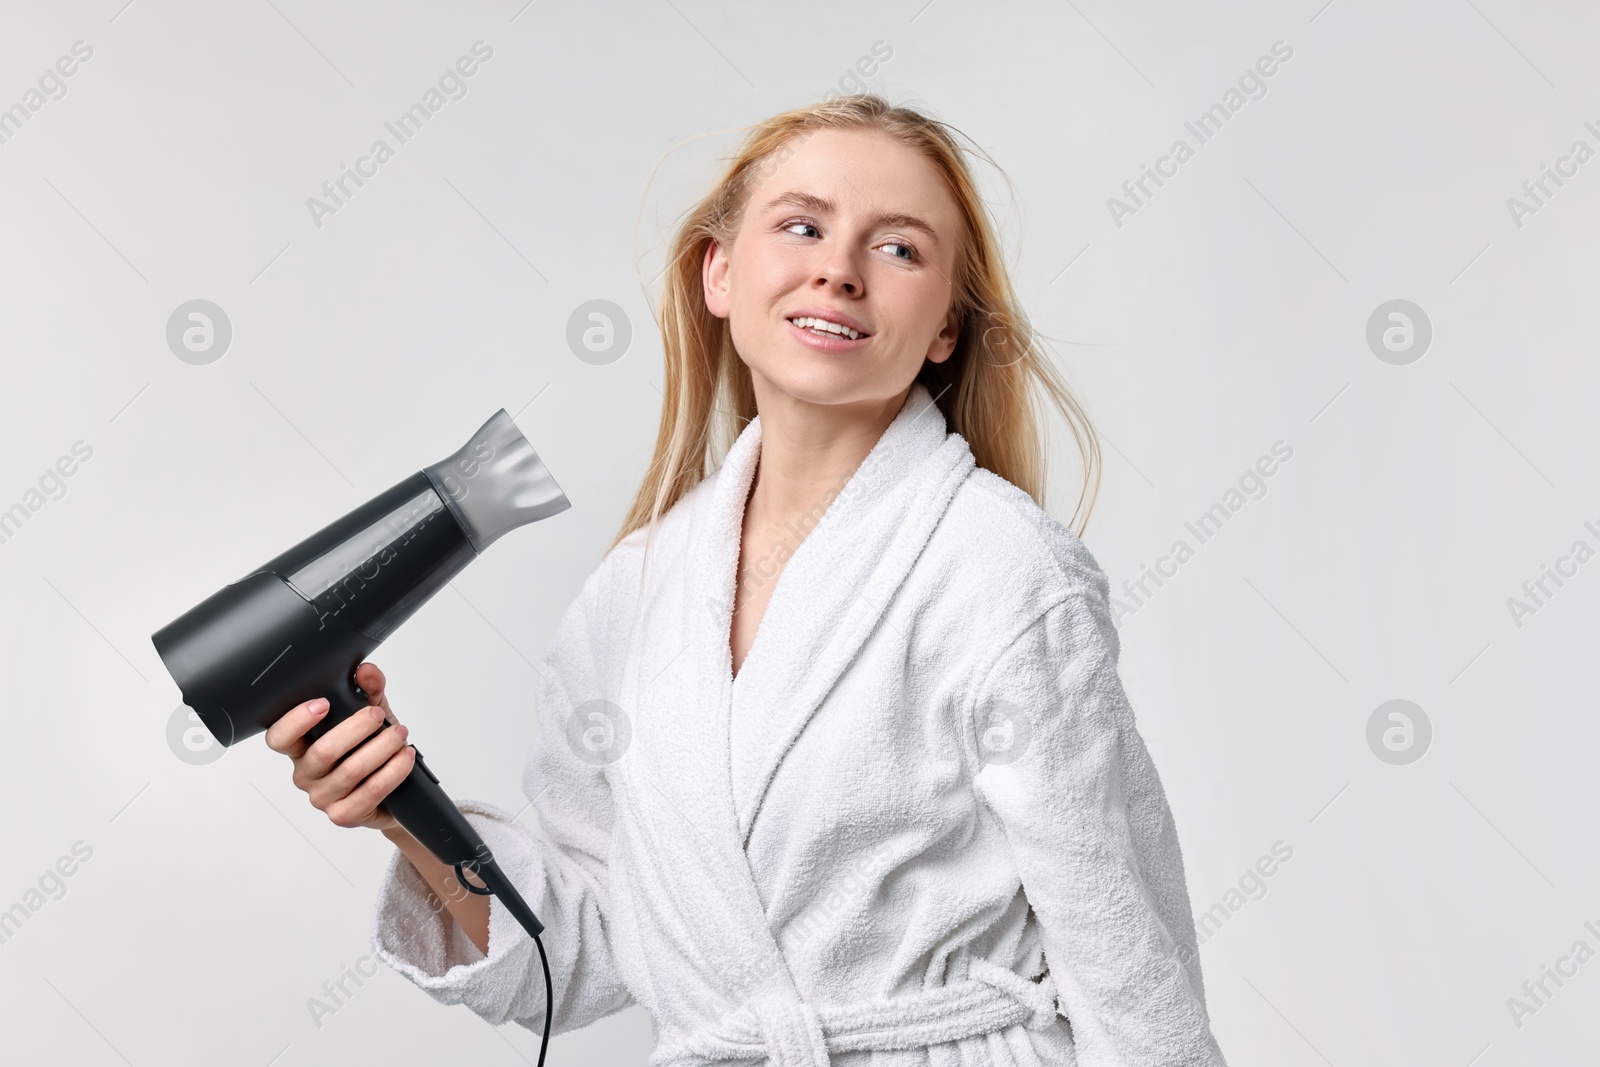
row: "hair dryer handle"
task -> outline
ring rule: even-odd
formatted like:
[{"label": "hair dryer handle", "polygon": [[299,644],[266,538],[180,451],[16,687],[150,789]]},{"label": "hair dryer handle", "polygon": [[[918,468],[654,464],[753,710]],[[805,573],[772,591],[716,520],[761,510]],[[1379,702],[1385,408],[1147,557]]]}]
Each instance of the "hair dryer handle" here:
[{"label": "hair dryer handle", "polygon": [[[490,850],[442,788],[419,750],[412,771],[390,793],[382,805],[393,818],[442,862],[448,865],[492,862]],[[370,697],[355,683],[353,672],[339,681],[326,696],[330,705],[328,714],[306,731],[305,737],[313,743],[338,725],[371,705]],[[380,729],[389,729],[391,724],[386,721]]]},{"label": "hair dryer handle", "polygon": [[[528,932],[536,937],[544,928],[495,861],[488,846],[442,788],[419,751],[410,774],[391,791],[381,806],[439,861],[460,871],[464,865],[487,883],[484,889],[467,885],[474,893],[494,893]],[[328,694],[329,712],[304,735],[314,742],[340,723],[370,706],[370,697],[355,683],[353,671],[339,680]],[[391,725],[386,721],[380,729],[388,729]]]},{"label": "hair dryer handle", "polygon": [[[452,865],[475,857],[472,850],[479,842],[477,836],[440,787],[437,779],[427,767],[419,750],[412,771],[387,797],[381,806],[444,863]],[[372,706],[371,698],[355,682],[353,673],[342,677],[327,694],[330,706],[326,715],[306,731],[305,736],[312,744],[343,722]],[[379,730],[388,729],[392,726],[386,719]]]}]

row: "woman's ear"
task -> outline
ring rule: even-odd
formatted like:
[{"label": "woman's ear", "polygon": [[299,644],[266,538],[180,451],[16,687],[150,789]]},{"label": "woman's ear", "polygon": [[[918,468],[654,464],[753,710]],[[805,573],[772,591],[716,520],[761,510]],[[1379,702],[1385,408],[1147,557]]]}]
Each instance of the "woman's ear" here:
[{"label": "woman's ear", "polygon": [[719,241],[713,238],[708,241],[703,259],[702,270],[704,298],[708,312],[719,318],[727,318],[730,310],[728,254]]},{"label": "woman's ear", "polygon": [[929,346],[926,357],[929,362],[942,363],[950,357],[960,336],[962,324],[962,313],[953,307],[948,314],[944,324]]}]

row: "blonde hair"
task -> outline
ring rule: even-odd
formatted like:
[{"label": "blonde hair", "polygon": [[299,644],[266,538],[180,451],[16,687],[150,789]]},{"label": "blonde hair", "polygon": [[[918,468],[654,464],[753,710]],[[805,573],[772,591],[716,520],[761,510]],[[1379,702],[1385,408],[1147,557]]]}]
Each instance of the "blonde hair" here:
[{"label": "blonde hair", "polygon": [[[1073,515],[1074,533],[1082,535],[1099,486],[1100,452],[1093,426],[1054,366],[1012,291],[996,234],[953,128],[906,106],[893,106],[877,95],[862,92],[786,111],[753,126],[708,194],[684,217],[673,238],[658,314],[664,357],[664,399],[652,462],[611,548],[641,527],[650,526],[714,470],[742,429],[758,413],[750,373],[733,346],[728,320],[711,314],[704,302],[701,268],[709,241],[732,244],[752,185],[766,178],[792,154],[791,145],[820,129],[874,130],[922,154],[942,177],[965,224],[952,282],[962,325],[952,356],[940,363],[925,362],[917,377],[935,399],[951,431],[964,436],[977,464],[1023,489],[1043,508],[1047,473],[1039,394],[1048,395],[1065,417],[1082,458],[1084,486]],[[975,145],[972,152],[994,165]]]}]

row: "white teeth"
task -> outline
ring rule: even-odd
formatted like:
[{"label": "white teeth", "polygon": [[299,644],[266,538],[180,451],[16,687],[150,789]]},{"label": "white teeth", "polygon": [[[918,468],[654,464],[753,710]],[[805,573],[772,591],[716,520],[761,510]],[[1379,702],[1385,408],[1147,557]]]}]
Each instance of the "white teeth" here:
[{"label": "white teeth", "polygon": [[863,335],[848,327],[819,318],[801,316],[788,320],[802,328],[808,328],[816,331],[836,334],[853,339],[858,339]]}]

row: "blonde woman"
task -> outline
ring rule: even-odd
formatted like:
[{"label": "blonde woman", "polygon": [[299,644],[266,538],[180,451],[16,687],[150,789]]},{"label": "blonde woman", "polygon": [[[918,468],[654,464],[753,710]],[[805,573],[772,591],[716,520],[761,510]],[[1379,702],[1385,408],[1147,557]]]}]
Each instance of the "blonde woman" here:
[{"label": "blonde woman", "polygon": [[[866,94],[785,112],[753,128],[720,179],[678,229],[660,305],[666,394],[653,462],[616,541],[561,620],[536,682],[538,729],[523,781],[538,831],[494,805],[461,805],[542,921],[555,992],[554,1032],[574,1030],[636,1002],[654,1019],[652,1065],[1217,1067],[1179,844],[1169,806],[1119,680],[1106,577],[1077,535],[1045,513],[1041,396],[1057,403],[1079,443],[1089,504],[1098,453],[1087,419],[1055,374],[1016,302],[961,144],[941,122]],[[544,1027],[545,987],[534,945],[496,899],[470,894],[379,805],[412,764],[403,731],[353,717],[307,750],[308,705],[275,724],[267,742],[296,759],[296,781],[337,825],[378,827],[399,846],[378,901],[372,936],[378,956],[443,1004],[462,1003],[491,1023]],[[381,671],[365,663],[356,680],[392,720]]]}]

